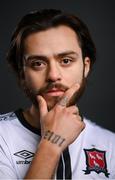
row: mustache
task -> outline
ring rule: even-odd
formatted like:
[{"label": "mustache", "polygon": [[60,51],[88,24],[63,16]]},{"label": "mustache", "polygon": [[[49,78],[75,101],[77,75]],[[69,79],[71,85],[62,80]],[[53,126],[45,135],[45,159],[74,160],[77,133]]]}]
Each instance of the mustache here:
[{"label": "mustache", "polygon": [[59,83],[50,83],[45,86],[39,89],[34,90],[30,90],[33,92],[31,93],[35,95],[35,96],[44,94],[45,93],[46,93],[54,88],[64,91],[67,91],[65,90],[70,89],[65,85],[63,85]]}]

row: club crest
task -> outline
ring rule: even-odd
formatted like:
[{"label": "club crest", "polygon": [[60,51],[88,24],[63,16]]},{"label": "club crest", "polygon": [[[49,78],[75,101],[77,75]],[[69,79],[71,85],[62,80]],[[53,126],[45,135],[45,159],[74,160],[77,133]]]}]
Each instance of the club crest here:
[{"label": "club crest", "polygon": [[101,172],[105,174],[106,177],[109,177],[109,174],[107,169],[106,156],[106,151],[102,151],[94,148],[90,149],[84,149],[85,154],[86,158],[86,170],[82,170],[86,173],[84,174],[90,174],[92,170],[93,171],[94,171],[99,174],[100,172],[101,174]]}]

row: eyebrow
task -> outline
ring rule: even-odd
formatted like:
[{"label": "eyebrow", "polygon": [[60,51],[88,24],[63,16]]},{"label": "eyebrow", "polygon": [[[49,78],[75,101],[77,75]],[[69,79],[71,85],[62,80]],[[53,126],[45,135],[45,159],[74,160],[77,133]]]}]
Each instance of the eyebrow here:
[{"label": "eyebrow", "polygon": [[[58,58],[63,57],[69,55],[74,55],[78,57],[79,55],[77,52],[73,51],[66,51],[56,54],[54,54],[54,57]],[[23,56],[25,57],[24,58],[27,60],[28,58],[28,60],[34,58],[40,58],[38,59],[48,60],[49,58],[47,56],[38,54],[33,54],[31,55],[27,54]]]},{"label": "eyebrow", "polygon": [[74,51],[67,51],[60,53],[54,56],[58,57],[62,57],[68,55],[74,55],[78,56],[78,53]]}]

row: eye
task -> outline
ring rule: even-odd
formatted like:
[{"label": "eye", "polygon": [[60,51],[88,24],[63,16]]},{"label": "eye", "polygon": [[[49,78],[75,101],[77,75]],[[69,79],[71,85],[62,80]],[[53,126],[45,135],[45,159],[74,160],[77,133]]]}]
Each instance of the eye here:
[{"label": "eye", "polygon": [[36,70],[40,70],[44,68],[46,66],[46,62],[45,62],[42,60],[32,60],[30,63],[30,67]]},{"label": "eye", "polygon": [[72,59],[68,58],[63,58],[61,62],[62,65],[66,66],[71,64],[72,63]]},{"label": "eye", "polygon": [[31,66],[41,66],[42,64],[42,62],[38,60],[37,61],[33,61],[31,62]]}]

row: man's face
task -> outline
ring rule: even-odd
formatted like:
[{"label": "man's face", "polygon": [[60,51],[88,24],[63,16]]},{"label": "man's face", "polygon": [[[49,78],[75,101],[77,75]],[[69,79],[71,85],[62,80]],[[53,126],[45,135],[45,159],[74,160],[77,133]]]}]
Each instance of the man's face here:
[{"label": "man's face", "polygon": [[[36,97],[39,94],[43,96],[47,103],[48,109],[51,109],[62,96],[66,90],[72,86],[73,84],[77,83],[81,86],[77,95],[78,96],[83,89],[84,84],[84,80],[89,72],[90,64],[90,60],[87,56],[83,62],[82,56],[82,52],[75,32],[70,28],[66,26],[62,25],[57,27],[48,29],[48,30],[35,33],[32,34],[27,37],[24,42],[25,65],[24,68],[24,85],[27,93],[35,104],[37,104]],[[76,97],[73,101],[73,105],[75,103]]]}]

